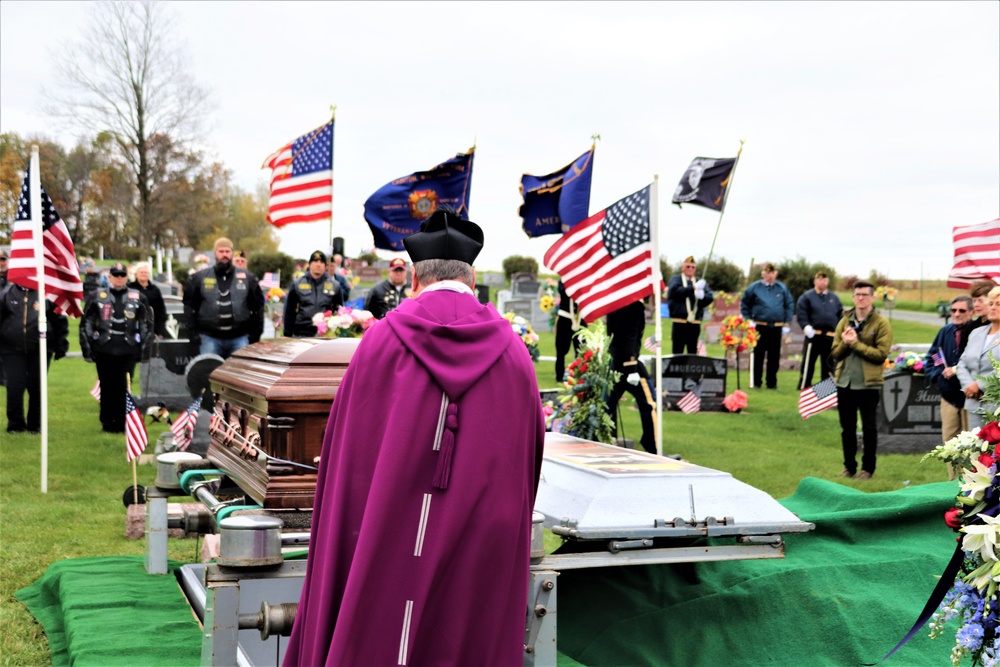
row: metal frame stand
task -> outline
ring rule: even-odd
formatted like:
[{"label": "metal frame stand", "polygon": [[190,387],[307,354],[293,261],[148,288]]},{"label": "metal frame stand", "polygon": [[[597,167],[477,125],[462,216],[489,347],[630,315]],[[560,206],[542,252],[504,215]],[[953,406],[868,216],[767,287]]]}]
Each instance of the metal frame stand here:
[{"label": "metal frame stand", "polygon": [[166,575],[168,573],[167,558],[168,516],[167,500],[170,493],[154,486],[146,489],[145,550],[145,568],[148,574]]}]

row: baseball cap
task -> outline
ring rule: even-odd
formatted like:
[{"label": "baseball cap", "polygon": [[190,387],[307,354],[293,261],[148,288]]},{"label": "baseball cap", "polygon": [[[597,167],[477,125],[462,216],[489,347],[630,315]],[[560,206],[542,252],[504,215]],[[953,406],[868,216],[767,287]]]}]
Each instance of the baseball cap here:
[{"label": "baseball cap", "polygon": [[392,259],[389,264],[389,270],[404,269],[405,271],[406,265],[405,260],[397,257]]},{"label": "baseball cap", "polygon": [[124,264],[120,263],[115,263],[110,267],[109,273],[111,276],[120,277],[127,276],[127,269]]}]

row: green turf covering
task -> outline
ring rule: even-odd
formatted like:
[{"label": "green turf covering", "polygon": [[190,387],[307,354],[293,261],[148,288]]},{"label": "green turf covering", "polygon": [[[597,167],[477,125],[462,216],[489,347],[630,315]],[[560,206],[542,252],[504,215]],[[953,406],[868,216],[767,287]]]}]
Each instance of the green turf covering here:
[{"label": "green turf covering", "polygon": [[[587,665],[731,665],[844,666],[876,663],[909,631],[955,548],[955,533],[945,527],[942,516],[958,491],[956,482],[925,485],[886,493],[866,494],[852,488],[808,477],[783,504],[803,520],[817,524],[814,532],[786,536],[787,550],[785,559],[703,563],[692,566],[647,566],[565,571],[558,581],[559,647],[563,653]],[[889,666],[948,665],[952,642],[947,636],[931,641],[924,629],[885,664]]]},{"label": "green turf covering", "polygon": [[65,665],[105,667],[166,666],[175,667],[196,666],[200,663],[201,630],[172,573],[180,564],[170,561],[170,575],[150,575],[145,572],[143,557],[121,556],[64,560],[52,564],[34,584],[17,592],[15,597],[24,604],[43,627],[48,638],[53,666]]}]

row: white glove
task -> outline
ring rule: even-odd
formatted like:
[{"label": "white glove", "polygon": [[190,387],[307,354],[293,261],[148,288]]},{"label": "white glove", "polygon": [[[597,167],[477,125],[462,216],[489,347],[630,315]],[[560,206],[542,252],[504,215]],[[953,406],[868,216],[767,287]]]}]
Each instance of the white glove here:
[{"label": "white glove", "polygon": [[786,326],[782,326],[782,335],[783,337],[789,335],[790,331],[790,327]]},{"label": "white glove", "polygon": [[706,282],[704,279],[700,279],[695,283],[694,287],[698,290],[704,290],[706,287]]},{"label": "white glove", "polygon": [[815,334],[814,328],[810,325],[806,325],[803,329],[803,332],[806,337],[811,339]]},{"label": "white glove", "polygon": [[748,324],[748,327],[751,329],[756,329],[756,325],[755,321],[751,320]]},{"label": "white glove", "polygon": [[697,287],[694,291],[696,298],[700,300],[700,299],[704,298],[704,290]]},{"label": "white glove", "polygon": [[634,386],[638,386],[640,379],[640,374],[633,372],[626,377],[626,381],[630,384]]}]

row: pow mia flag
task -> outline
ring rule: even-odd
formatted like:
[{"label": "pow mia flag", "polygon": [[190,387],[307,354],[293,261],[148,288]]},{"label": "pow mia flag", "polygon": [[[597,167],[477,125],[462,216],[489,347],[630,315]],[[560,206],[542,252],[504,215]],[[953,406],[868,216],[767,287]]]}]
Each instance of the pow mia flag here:
[{"label": "pow mia flag", "polygon": [[672,202],[680,207],[684,203],[695,204],[721,212],[724,206],[726,189],[729,183],[733,168],[736,162],[736,158],[725,158],[721,159],[697,157],[691,163],[683,175],[673,195]]}]

